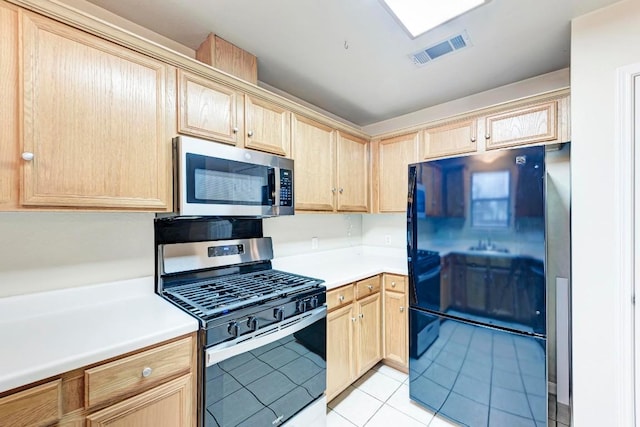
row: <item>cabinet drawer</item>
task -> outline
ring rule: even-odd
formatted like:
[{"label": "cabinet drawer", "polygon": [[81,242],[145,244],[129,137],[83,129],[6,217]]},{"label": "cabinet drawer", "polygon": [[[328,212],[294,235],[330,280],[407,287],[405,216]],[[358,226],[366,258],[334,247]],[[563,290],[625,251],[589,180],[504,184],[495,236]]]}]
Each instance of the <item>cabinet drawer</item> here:
[{"label": "cabinet drawer", "polygon": [[380,291],[380,280],[379,276],[375,276],[361,281],[356,282],[356,298],[359,299],[371,295]]},{"label": "cabinet drawer", "polygon": [[348,285],[335,289],[331,290],[327,292],[327,309],[331,310],[350,303],[354,300],[354,290],[353,285]]},{"label": "cabinet drawer", "polygon": [[134,394],[164,381],[181,373],[185,373],[190,370],[192,357],[192,337],[177,341],[114,361],[85,371],[85,401],[87,408],[125,395]]},{"label": "cabinet drawer", "polygon": [[59,420],[62,416],[61,393],[62,380],[57,380],[25,390],[5,397],[0,400],[0,426],[10,426],[14,427],[29,426],[44,426],[49,425]]},{"label": "cabinet drawer", "polygon": [[385,290],[405,293],[407,289],[407,279],[405,276],[386,274],[384,281]]}]

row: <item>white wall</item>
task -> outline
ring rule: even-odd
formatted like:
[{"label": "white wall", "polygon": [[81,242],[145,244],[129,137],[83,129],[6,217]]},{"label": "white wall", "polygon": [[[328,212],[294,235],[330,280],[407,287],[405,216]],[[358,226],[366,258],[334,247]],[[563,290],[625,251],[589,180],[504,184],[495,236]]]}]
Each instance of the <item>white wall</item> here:
[{"label": "white wall", "polygon": [[[280,257],[305,253],[358,246],[362,245],[362,215],[358,214],[297,214],[290,217],[280,217],[263,219],[263,231],[265,236],[272,236],[275,257]],[[311,239],[315,237],[319,240],[317,249],[313,249]]]},{"label": "white wall", "polygon": [[400,249],[406,249],[406,213],[393,213],[391,214],[371,214],[363,215],[363,237],[362,241],[364,245],[388,247]]},{"label": "white wall", "polygon": [[578,426],[629,426],[633,423],[629,415],[620,413],[618,404],[623,401],[624,393],[620,384],[622,375],[633,375],[632,371],[621,375],[618,370],[621,355],[617,352],[617,319],[621,302],[615,298],[621,284],[614,281],[618,273],[615,268],[617,213],[614,208],[614,193],[616,130],[616,68],[640,61],[640,1],[626,0],[574,20],[572,26],[571,66],[572,106],[572,258],[573,392],[574,424]]},{"label": "white wall", "polygon": [[0,297],[64,288],[153,275],[154,271],[154,254],[153,213],[85,213],[63,212],[57,213],[35,212],[0,213],[0,233],[2,243],[0,247]]}]

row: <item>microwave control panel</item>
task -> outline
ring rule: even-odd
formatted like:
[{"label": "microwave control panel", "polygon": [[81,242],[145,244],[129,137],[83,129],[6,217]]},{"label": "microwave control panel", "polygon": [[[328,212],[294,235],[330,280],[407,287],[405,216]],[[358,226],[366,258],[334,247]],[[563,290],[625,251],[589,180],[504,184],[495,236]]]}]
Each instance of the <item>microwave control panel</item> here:
[{"label": "microwave control panel", "polygon": [[292,175],[292,171],[285,169],[280,169],[280,206],[286,206],[290,207],[293,206],[293,196]]}]

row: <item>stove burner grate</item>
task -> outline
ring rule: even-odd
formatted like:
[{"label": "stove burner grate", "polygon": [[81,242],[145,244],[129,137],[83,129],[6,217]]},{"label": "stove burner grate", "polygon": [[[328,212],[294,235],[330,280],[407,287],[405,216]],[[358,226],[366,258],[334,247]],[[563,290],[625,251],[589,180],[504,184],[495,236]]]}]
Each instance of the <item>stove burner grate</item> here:
[{"label": "stove burner grate", "polygon": [[314,287],[323,282],[319,280],[271,269],[243,274],[235,274],[217,277],[213,279],[193,283],[165,290],[165,295],[171,297],[196,316],[203,318],[213,317],[220,313],[226,312],[302,290]]}]

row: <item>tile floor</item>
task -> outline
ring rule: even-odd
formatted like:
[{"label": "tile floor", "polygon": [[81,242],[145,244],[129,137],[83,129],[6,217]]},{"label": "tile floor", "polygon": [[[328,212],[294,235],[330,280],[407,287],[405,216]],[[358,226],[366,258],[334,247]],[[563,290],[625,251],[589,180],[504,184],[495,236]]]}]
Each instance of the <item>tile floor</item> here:
[{"label": "tile floor", "polygon": [[[409,399],[409,386],[408,375],[380,363],[328,404],[327,415],[327,427],[386,427],[390,426],[397,427],[458,427],[459,425],[432,412],[421,407]],[[551,418],[548,423],[548,427],[569,427]],[[550,406],[550,417],[555,414]]]}]

